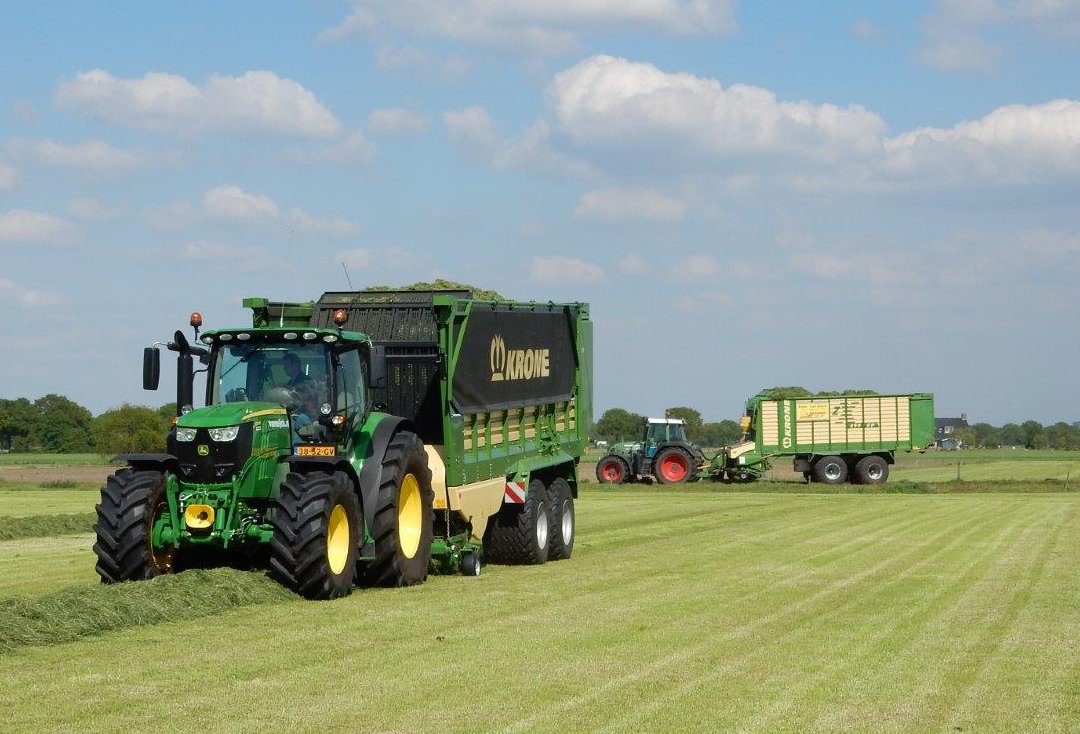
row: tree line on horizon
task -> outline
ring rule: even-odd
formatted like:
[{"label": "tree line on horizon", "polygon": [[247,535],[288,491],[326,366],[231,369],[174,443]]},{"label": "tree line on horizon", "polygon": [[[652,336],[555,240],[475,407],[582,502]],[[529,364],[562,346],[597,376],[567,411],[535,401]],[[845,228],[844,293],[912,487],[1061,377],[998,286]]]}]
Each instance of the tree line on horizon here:
[{"label": "tree line on horizon", "polygon": [[[34,400],[24,398],[0,399],[0,451],[55,453],[99,453],[105,455],[141,452],[160,452],[165,450],[166,435],[175,412],[175,402],[155,408],[125,404],[96,415],[63,395],[49,394]],[[957,428],[949,436],[968,448],[1012,447],[1038,449],[1080,450],[1080,423],[1059,422],[1049,425],[1029,420],[996,427],[988,423],[976,423],[966,428]],[[684,419],[689,440],[702,446],[717,447],[737,442],[741,434],[736,420],[705,422],[699,410],[686,406],[677,406],[665,410],[665,417]],[[619,407],[607,409],[594,424],[592,439],[611,442],[640,440],[647,417]],[[866,391],[844,391],[836,394],[853,394]],[[793,388],[774,388],[785,392]]]},{"label": "tree line on horizon", "polygon": [[[992,448],[1011,447],[1033,449],[1080,450],[1080,422],[1070,424],[1061,421],[1047,426],[1032,419],[1021,423],[1007,423],[999,428],[984,422],[953,430],[948,437],[959,441],[964,448]],[[725,446],[737,442],[742,434],[735,419],[716,422],[705,422],[698,410],[684,406],[665,409],[663,417],[684,419],[687,438],[696,444],[709,447]],[[641,440],[647,417],[621,408],[610,408],[594,424],[593,439],[612,442]],[[835,394],[855,394],[855,390]]]},{"label": "tree line on horizon", "polygon": [[166,444],[166,435],[175,412],[175,402],[156,408],[126,404],[95,416],[86,408],[62,395],[49,394],[32,401],[26,398],[0,399],[0,451],[24,453],[99,453],[105,455],[141,452],[164,452]]}]

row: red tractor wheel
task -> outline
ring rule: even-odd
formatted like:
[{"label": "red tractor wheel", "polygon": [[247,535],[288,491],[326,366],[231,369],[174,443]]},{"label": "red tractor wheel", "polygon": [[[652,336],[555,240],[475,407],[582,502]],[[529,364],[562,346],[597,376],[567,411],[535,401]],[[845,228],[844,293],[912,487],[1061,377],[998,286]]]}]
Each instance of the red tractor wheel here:
[{"label": "red tractor wheel", "polygon": [[601,458],[597,464],[596,469],[597,480],[603,484],[620,484],[626,482],[629,474],[629,468],[627,463],[622,457],[615,454],[608,454]]},{"label": "red tractor wheel", "polygon": [[657,456],[655,462],[655,475],[659,482],[665,484],[673,484],[687,481],[691,474],[691,460],[687,453],[677,448],[669,448],[661,451]]}]

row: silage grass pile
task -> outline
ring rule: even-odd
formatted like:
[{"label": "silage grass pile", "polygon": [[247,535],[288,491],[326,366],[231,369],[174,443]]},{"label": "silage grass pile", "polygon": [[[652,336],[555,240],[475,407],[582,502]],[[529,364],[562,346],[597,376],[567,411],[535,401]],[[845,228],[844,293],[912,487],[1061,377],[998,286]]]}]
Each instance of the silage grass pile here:
[{"label": "silage grass pile", "polygon": [[219,568],[204,570],[190,570],[178,575],[165,575],[151,580],[110,585],[90,584],[75,585],[39,596],[18,596],[0,600],[0,655],[25,646],[53,645],[73,642],[83,638],[137,626],[167,623],[214,615],[236,608],[296,599],[295,595],[260,572]]}]

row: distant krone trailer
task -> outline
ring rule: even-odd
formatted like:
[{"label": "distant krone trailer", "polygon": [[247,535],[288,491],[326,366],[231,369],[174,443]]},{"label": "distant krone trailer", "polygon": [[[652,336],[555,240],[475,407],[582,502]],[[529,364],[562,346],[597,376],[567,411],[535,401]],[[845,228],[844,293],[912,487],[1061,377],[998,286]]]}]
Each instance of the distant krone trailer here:
[{"label": "distant krone trailer", "polygon": [[886,481],[897,452],[921,452],[934,441],[934,418],[933,397],[931,393],[831,395],[776,399],[763,392],[749,398],[741,425],[743,436],[740,442],[724,448],[704,469],[710,476],[738,481],[751,481],[762,476],[772,460],[781,457],[792,457],[794,469],[810,481],[832,484],[847,482],[862,484],[880,484]]}]

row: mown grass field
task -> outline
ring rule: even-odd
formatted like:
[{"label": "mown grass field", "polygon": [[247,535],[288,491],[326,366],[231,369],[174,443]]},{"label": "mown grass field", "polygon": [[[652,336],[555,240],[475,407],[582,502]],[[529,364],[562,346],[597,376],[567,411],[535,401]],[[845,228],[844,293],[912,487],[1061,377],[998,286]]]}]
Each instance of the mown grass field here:
[{"label": "mown grass field", "polygon": [[[424,586],[395,590],[360,590],[344,600],[315,603],[295,599],[257,572],[222,570],[104,589],[95,581],[90,533],[0,541],[0,700],[4,701],[3,731],[129,731],[171,728],[183,731],[294,730],[497,732],[585,731],[992,732],[1076,731],[1080,718],[1080,492],[1041,492],[1038,480],[993,485],[1019,491],[950,492],[915,494],[801,494],[793,481],[740,485],[584,487],[578,502],[578,538],[573,559],[536,567],[486,566],[481,578],[433,577]],[[57,515],[81,511],[84,491],[6,486],[2,490],[38,503],[53,498]],[[0,513],[0,529],[16,515],[17,496]]]}]

